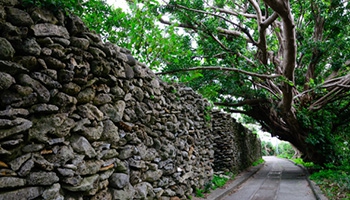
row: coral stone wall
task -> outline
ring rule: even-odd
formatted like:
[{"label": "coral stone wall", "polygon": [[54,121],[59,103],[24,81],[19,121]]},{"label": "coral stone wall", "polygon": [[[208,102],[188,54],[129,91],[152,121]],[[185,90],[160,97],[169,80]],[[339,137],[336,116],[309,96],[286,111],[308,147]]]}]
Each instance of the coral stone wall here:
[{"label": "coral stone wall", "polygon": [[[215,122],[215,118],[226,119],[227,115],[212,117],[213,121],[207,121],[209,103],[191,89],[177,85],[170,85],[162,81],[148,68],[134,59],[130,51],[109,43],[103,43],[99,35],[89,31],[78,17],[66,15],[59,11],[53,12],[37,8],[24,8],[15,0],[0,0],[0,170],[0,199],[163,199],[186,199],[193,194],[193,189],[202,187],[212,179],[215,156],[215,143],[217,131],[213,131],[212,126],[218,127],[226,121]],[[251,151],[241,151],[238,162],[229,162],[234,165],[242,163]],[[240,143],[251,142],[244,133]],[[233,144],[230,148],[242,149]],[[240,140],[235,136],[232,140]],[[216,162],[219,166],[224,162]],[[249,165],[241,165],[239,169]]]},{"label": "coral stone wall", "polygon": [[215,156],[214,163],[214,171],[233,172],[238,172],[251,166],[253,162],[257,161],[262,157],[261,150],[261,142],[259,138],[249,130],[240,124],[236,122],[236,120],[226,113],[218,111],[212,111],[213,123],[213,131]]}]

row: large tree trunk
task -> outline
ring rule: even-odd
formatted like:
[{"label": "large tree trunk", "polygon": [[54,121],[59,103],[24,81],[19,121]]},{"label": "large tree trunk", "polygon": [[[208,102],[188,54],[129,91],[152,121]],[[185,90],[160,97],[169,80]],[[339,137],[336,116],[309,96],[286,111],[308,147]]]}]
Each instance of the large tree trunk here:
[{"label": "large tree trunk", "polygon": [[[273,108],[271,103],[259,103],[261,104],[252,105],[250,110],[245,114],[247,114],[259,122],[262,126],[263,130],[270,132],[272,136],[291,143],[291,144],[301,152],[302,158],[306,161],[311,161],[317,164],[323,165],[328,160],[325,160],[324,155],[319,151],[321,147],[319,146],[315,146],[307,142],[307,138],[310,131],[303,128],[297,123],[293,117],[293,122],[285,121],[289,119],[282,116],[285,116]],[[329,149],[329,155],[333,155],[336,153]]]}]

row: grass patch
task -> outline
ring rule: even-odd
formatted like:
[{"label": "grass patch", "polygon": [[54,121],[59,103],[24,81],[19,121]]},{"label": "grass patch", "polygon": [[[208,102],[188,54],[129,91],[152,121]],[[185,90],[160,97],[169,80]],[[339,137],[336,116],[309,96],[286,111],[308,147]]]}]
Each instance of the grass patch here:
[{"label": "grass patch", "polygon": [[323,169],[319,171],[314,173],[310,176],[310,179],[314,181],[321,189],[326,196],[330,199],[335,200],[350,200],[350,175],[349,171],[345,171],[337,169]]},{"label": "grass patch", "polygon": [[196,188],[195,193],[196,196],[201,198],[205,197],[205,193],[210,193],[211,190],[215,190],[216,189],[224,186],[227,182],[228,181],[234,179],[235,175],[234,173],[230,172],[223,174],[216,174],[214,175],[212,181],[205,185],[206,186],[202,189]]},{"label": "grass patch", "polygon": [[252,166],[256,166],[265,162],[264,159],[260,158],[260,159],[252,163]]},{"label": "grass patch", "polygon": [[290,159],[297,164],[304,165],[302,166],[306,167],[311,174],[309,178],[315,182],[320,188],[325,196],[330,199],[335,200],[350,200],[350,166],[335,166],[331,164],[327,164],[322,167],[315,164],[311,162],[305,162],[300,158],[296,159]]}]

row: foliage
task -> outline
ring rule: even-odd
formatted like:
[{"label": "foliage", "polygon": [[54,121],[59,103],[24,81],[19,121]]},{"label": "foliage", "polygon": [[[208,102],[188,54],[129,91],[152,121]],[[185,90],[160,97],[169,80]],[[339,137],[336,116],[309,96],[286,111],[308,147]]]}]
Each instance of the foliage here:
[{"label": "foliage", "polygon": [[[280,5],[269,0],[259,1],[235,1],[217,0],[213,1],[199,0],[188,1],[182,0],[172,0],[167,3],[155,0],[129,1],[130,13],[106,4],[104,0],[90,0],[86,1],[72,0],[22,0],[26,3],[55,8],[64,7],[67,12],[79,15],[90,28],[101,34],[105,40],[132,50],[133,55],[156,71],[162,71],[161,76],[166,80],[174,82],[182,82],[200,92],[217,106],[229,112],[241,113],[260,123],[262,127],[273,135],[290,142],[304,154],[304,158],[321,164],[330,163],[341,165],[350,161],[349,139],[350,125],[350,81],[349,77],[350,65],[350,36],[349,16],[350,4],[343,0],[329,1],[319,0],[291,1],[289,9],[282,11],[278,9]],[[287,40],[283,39],[287,33],[292,36]],[[196,66],[199,70],[193,70]]]},{"label": "foliage", "polygon": [[304,161],[300,158],[294,158],[296,159],[291,159],[295,164],[299,164],[302,165],[307,168],[312,168],[317,167],[319,166],[315,166],[315,164],[311,162],[306,162]]},{"label": "foliage", "polygon": [[228,181],[233,179],[235,178],[235,174],[229,172],[224,175],[225,174],[218,174],[217,176],[215,173],[211,181],[212,182],[207,183],[203,189],[196,188],[196,196],[199,197],[203,197],[205,196],[204,193],[210,193],[211,190],[215,190],[216,189],[224,186]]},{"label": "foliage", "polygon": [[276,149],[275,151],[275,147],[274,147],[271,142],[262,141],[261,143],[262,145],[262,155],[265,156],[270,156],[275,155]]},{"label": "foliage", "polygon": [[278,149],[278,157],[285,158],[289,159],[294,158],[297,153],[290,143],[286,142],[281,142],[280,144],[279,142]]},{"label": "foliage", "polygon": [[264,159],[260,158],[259,160],[253,162],[252,165],[253,166],[257,166],[265,162]]},{"label": "foliage", "polygon": [[314,181],[315,181],[317,185],[321,188],[322,192],[330,199],[341,200],[346,200],[350,198],[350,165],[346,164],[339,166],[335,166],[334,164],[330,163],[325,164],[325,166],[320,166],[315,164],[311,162],[305,162],[300,158],[295,159],[291,159],[294,163],[302,165],[308,169],[311,174],[309,178]]},{"label": "foliage", "polygon": [[324,169],[326,170],[320,170],[319,172],[313,173],[310,177],[310,179],[316,182],[320,187],[325,195],[330,199],[340,200],[343,199],[343,200],[350,199],[350,170],[329,169]]},{"label": "foliage", "polygon": [[204,194],[204,190],[196,188],[196,192],[195,193],[197,197],[199,197],[203,198],[204,196],[203,192]]}]

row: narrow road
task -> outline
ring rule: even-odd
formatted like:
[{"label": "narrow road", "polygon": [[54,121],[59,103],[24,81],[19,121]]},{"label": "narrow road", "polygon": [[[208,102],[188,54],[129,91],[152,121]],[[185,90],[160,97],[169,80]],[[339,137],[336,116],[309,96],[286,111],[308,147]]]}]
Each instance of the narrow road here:
[{"label": "narrow road", "polygon": [[258,172],[239,187],[232,193],[222,199],[225,200],[315,200],[316,198],[313,193],[309,185],[304,172],[301,168],[295,165],[291,162],[287,160],[274,157],[263,157],[266,162],[262,168]]}]

